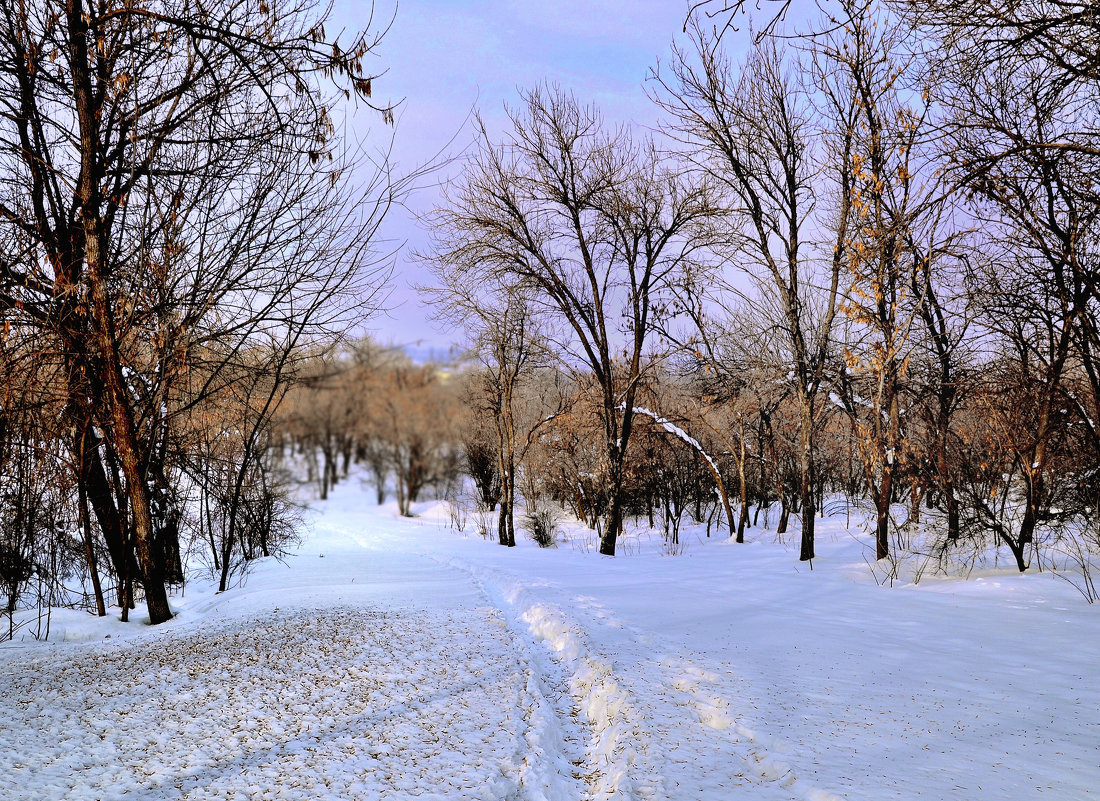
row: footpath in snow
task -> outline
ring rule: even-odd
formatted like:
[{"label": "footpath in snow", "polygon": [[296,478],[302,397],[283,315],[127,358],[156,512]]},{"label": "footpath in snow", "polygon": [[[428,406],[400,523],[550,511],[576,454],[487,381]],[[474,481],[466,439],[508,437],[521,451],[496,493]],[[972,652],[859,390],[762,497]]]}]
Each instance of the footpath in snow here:
[{"label": "footpath in snow", "polygon": [[396,517],[392,507],[375,507],[353,478],[317,509],[304,543],[285,563],[267,560],[239,587],[221,596],[195,583],[173,604],[178,617],[157,628],[58,612],[49,643],[18,641],[0,646],[0,799],[478,799],[489,801],[600,799],[1088,799],[1100,794],[1100,613],[1050,574],[1017,576],[999,573],[962,582],[927,579],[916,587],[879,588],[863,563],[864,543],[830,520],[823,524],[813,573],[769,532],[751,528],[746,546],[691,534],[683,554],[664,557],[659,535],[629,535],[616,559],[598,557],[582,533],[552,551],[525,542],[510,550],[448,528],[443,508],[424,504],[413,521]]}]

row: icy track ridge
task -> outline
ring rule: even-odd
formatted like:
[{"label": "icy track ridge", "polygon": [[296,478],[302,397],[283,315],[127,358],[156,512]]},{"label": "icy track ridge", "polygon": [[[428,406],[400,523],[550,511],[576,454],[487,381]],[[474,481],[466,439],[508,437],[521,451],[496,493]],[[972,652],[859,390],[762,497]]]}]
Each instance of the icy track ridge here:
[{"label": "icy track ridge", "polygon": [[[474,566],[460,560],[449,560],[445,564],[468,572],[494,606],[501,611],[517,639],[525,642],[533,664],[540,666],[542,676],[550,675],[557,671],[532,645],[543,643],[548,649],[553,661],[568,673],[567,680],[573,708],[582,714],[587,725],[588,735],[584,772],[587,788],[585,798],[595,801],[644,801],[667,798],[659,772],[650,757],[654,742],[640,710],[619,684],[609,662],[595,654],[588,644],[583,630],[557,607],[535,597],[523,582],[496,570]],[[569,716],[571,710],[559,710],[559,717]]]}]

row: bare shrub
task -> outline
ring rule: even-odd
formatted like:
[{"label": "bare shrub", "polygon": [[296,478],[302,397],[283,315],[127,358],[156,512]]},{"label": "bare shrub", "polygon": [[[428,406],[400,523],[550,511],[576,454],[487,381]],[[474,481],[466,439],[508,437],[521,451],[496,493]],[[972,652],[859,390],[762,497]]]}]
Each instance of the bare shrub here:
[{"label": "bare shrub", "polygon": [[552,508],[547,505],[536,503],[531,505],[524,517],[524,522],[531,538],[542,548],[556,547],[558,523],[556,514]]}]

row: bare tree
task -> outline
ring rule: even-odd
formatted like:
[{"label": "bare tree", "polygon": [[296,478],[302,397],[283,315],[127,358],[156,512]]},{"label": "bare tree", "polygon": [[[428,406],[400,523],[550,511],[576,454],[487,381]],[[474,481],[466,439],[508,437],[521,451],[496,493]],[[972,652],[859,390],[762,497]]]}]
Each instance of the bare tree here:
[{"label": "bare tree", "polygon": [[1018,2],[1014,0],[932,0],[928,3],[909,0],[894,0],[890,4],[912,24],[934,33],[940,46],[955,56],[965,53],[971,66],[979,69],[998,62],[1046,63],[1058,73],[1056,83],[1063,87],[1078,82],[1094,83],[1100,79],[1100,9],[1082,0],[1035,0],[1031,2]]},{"label": "bare tree", "polygon": [[936,163],[929,164],[922,144],[928,128],[929,92],[904,84],[907,68],[898,33],[861,0],[842,0],[839,4],[847,22],[842,33],[818,37],[827,94],[859,109],[852,132],[852,179],[846,251],[847,277],[844,312],[850,323],[840,393],[855,431],[867,487],[876,508],[876,559],[888,556],[890,511],[897,476],[911,459],[903,429],[906,377],[919,305],[910,293],[917,255],[914,251],[922,229],[944,204],[937,194]]},{"label": "bare tree", "polygon": [[[967,278],[973,310],[981,317],[983,332],[1001,341],[986,345],[991,365],[983,372],[992,392],[1019,402],[1014,421],[1029,421],[1000,444],[1011,444],[1012,466],[1002,472],[1021,484],[1020,511],[968,491],[966,516],[979,528],[994,529],[1015,554],[1021,571],[1027,565],[1023,556],[1041,524],[1080,506],[1065,496],[1059,443],[1070,440],[1095,463],[1100,463],[1100,374],[1096,356],[1100,342],[1096,322],[1100,301],[1096,247],[1100,207],[1093,177],[1100,166],[1097,36],[1099,15],[1091,5],[1053,0],[1031,3],[944,1],[925,4],[894,4],[935,43],[930,69],[941,83],[946,107],[943,144],[953,178],[967,193],[967,211],[975,216],[984,233],[982,245],[989,257],[972,265]],[[989,412],[988,425],[997,426],[999,403],[982,403]],[[988,514],[994,508],[1001,508],[1007,517]]]},{"label": "bare tree", "polygon": [[655,318],[662,313],[668,290],[687,265],[697,244],[685,235],[691,225],[711,212],[705,191],[668,168],[650,142],[635,144],[625,129],[607,133],[597,112],[552,86],[526,91],[522,107],[508,110],[512,129],[502,145],[495,145],[482,124],[478,146],[445,206],[433,215],[434,260],[449,265],[455,279],[467,284],[514,285],[527,293],[536,312],[550,312],[561,320],[560,356],[572,367],[583,366],[597,386],[610,500],[599,552],[613,556],[622,521],[623,464],[633,424],[635,399]]},{"label": "bare tree", "polygon": [[545,346],[531,302],[522,286],[511,282],[490,284],[469,282],[465,270],[445,261],[429,259],[439,285],[423,289],[435,305],[438,317],[466,333],[483,366],[479,389],[473,394],[492,420],[495,434],[499,510],[498,523],[498,543],[514,547],[514,507],[516,495],[517,452],[520,448],[516,416],[516,397],[523,381],[546,360]]},{"label": "bare tree", "polygon": [[[758,45],[740,72],[723,52],[717,37],[698,24],[691,24],[693,51],[677,51],[667,73],[657,72],[662,91],[655,100],[672,115],[671,132],[686,145],[693,165],[725,190],[725,206],[720,251],[726,259],[743,268],[754,280],[759,294],[755,299],[734,289],[743,302],[755,305],[763,319],[783,332],[784,356],[800,409],[800,494],[802,510],[801,560],[814,558],[814,431],[822,386],[828,379],[832,325],[838,309],[838,282],[845,260],[851,189],[850,165],[853,142],[854,104],[835,97],[836,135],[829,137],[829,152],[814,152],[814,112],[805,89],[797,85],[773,39]],[[838,206],[832,219],[839,222],[829,258],[818,264],[810,231],[826,222],[818,213],[826,202],[816,185],[828,178],[823,163],[835,168]]]},{"label": "bare tree", "polygon": [[[199,394],[225,389],[226,371],[219,369],[256,340],[292,345],[341,318],[349,291],[369,289],[369,277],[357,269],[382,206],[354,209],[349,205],[347,164],[340,160],[322,84],[330,78],[364,98],[370,93],[370,75],[361,68],[376,39],[360,35],[344,49],[323,35],[326,13],[305,2],[191,4],[182,0],[20,3],[0,1],[0,235],[7,256],[0,268],[0,304],[6,319],[47,332],[64,363],[66,446],[81,455],[81,479],[119,570],[126,566],[130,530],[152,623],[171,617],[148,482],[151,460],[168,415],[183,414]],[[111,487],[100,459],[117,463],[120,478]]]},{"label": "bare tree", "polygon": [[385,462],[388,474],[392,475],[399,514],[412,517],[412,506],[427,487],[444,485],[458,473],[461,453],[457,428],[462,423],[458,415],[461,387],[435,364],[414,365],[403,353],[393,351],[366,373],[358,387],[366,414],[358,430],[361,437],[372,442]]}]

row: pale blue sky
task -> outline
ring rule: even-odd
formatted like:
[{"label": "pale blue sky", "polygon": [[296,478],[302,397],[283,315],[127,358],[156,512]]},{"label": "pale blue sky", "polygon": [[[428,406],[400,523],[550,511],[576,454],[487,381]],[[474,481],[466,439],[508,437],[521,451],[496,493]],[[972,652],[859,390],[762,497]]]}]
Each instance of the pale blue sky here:
[{"label": "pale blue sky", "polygon": [[[463,126],[472,108],[479,108],[491,127],[502,126],[503,104],[517,101],[517,91],[548,79],[559,84],[583,101],[595,101],[609,122],[657,123],[657,111],[645,94],[644,83],[651,66],[668,54],[671,41],[681,33],[688,3],[677,0],[592,0],[588,2],[507,2],[503,0],[401,0],[393,26],[378,51],[378,70],[389,70],[374,86],[376,100],[406,98],[398,116],[393,156],[400,172],[412,169],[444,151],[457,156],[471,140],[470,126]],[[398,255],[389,313],[368,325],[380,340],[444,348],[463,337],[458,332],[438,332],[417,300],[412,284],[429,282],[431,277],[404,252]],[[423,246],[424,236],[404,209],[396,209],[385,230],[393,240],[408,240],[410,247]],[[366,26],[370,6],[351,0],[336,0],[333,20],[350,31]],[[351,124],[356,134],[376,143],[390,134],[375,115],[359,113]],[[439,202],[438,189],[430,187],[419,190],[410,201],[414,210],[428,210]],[[377,6],[376,19],[389,18],[394,6]]]}]

